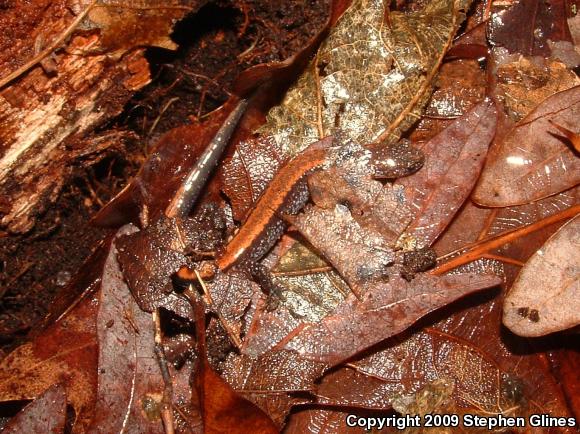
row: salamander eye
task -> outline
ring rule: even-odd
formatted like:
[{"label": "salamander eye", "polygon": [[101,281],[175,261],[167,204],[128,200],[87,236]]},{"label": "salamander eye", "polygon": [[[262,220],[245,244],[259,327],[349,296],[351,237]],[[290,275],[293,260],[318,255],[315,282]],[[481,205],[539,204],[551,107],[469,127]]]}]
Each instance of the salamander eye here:
[{"label": "salamander eye", "polygon": [[423,152],[411,145],[408,140],[402,140],[395,144],[379,148],[372,149],[372,155],[375,178],[386,178],[391,179],[398,178],[410,175],[416,172],[423,166],[425,159]]}]

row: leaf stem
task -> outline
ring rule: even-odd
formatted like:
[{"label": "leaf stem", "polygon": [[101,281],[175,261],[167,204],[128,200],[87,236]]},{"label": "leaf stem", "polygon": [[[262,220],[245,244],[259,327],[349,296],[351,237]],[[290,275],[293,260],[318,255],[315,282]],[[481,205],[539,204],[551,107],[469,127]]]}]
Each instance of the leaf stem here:
[{"label": "leaf stem", "polygon": [[454,258],[445,263],[439,265],[431,271],[432,274],[439,275],[443,274],[453,269],[478,259],[482,257],[491,250],[495,249],[526,235],[544,228],[550,225],[575,216],[580,212],[580,205],[576,205],[561,212],[526,226],[476,242],[459,250],[454,251],[439,258],[439,260],[447,258],[462,251],[461,255]]}]

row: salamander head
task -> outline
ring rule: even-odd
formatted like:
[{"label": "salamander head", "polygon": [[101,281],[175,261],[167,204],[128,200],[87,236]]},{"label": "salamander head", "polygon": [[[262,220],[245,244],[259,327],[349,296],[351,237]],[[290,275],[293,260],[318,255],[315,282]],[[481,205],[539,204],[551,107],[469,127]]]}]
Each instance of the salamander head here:
[{"label": "salamander head", "polygon": [[423,152],[416,148],[407,140],[403,139],[395,144],[381,147],[375,147],[371,149],[372,155],[372,161],[374,172],[374,178],[380,178],[395,179],[413,174],[423,166],[425,159]]}]

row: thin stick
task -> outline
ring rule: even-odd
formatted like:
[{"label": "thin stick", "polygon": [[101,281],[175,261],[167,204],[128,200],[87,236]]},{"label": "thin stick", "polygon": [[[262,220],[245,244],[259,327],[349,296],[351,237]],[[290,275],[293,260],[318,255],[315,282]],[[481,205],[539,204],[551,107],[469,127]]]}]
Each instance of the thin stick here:
[{"label": "thin stick", "polygon": [[72,33],[89,12],[98,0],[92,0],[89,4],[71,23],[60,36],[43,50],[26,63],[0,80],[0,90],[2,88],[29,70],[58,48]]},{"label": "thin stick", "polygon": [[438,266],[431,271],[432,274],[439,275],[443,274],[450,270],[480,258],[491,250],[495,249],[526,235],[544,228],[550,225],[575,216],[580,212],[580,205],[576,205],[561,212],[529,225],[512,231],[479,241],[467,247],[450,253],[438,259],[440,260],[449,257],[461,252],[461,255],[454,258],[449,261]]},{"label": "thin stick", "polygon": [[155,337],[154,351],[158,361],[165,387],[163,392],[161,416],[165,429],[166,434],[175,434],[173,415],[173,386],[162,342],[162,332],[158,307],[153,313]]},{"label": "thin stick", "polygon": [[[215,309],[211,309],[214,311],[229,337],[231,342],[235,345],[238,350],[240,349],[242,344],[239,338],[236,334],[230,327],[221,314]],[[213,306],[213,300],[209,291],[203,279],[199,274],[198,270],[193,270],[202,288],[207,302],[209,306]]]}]

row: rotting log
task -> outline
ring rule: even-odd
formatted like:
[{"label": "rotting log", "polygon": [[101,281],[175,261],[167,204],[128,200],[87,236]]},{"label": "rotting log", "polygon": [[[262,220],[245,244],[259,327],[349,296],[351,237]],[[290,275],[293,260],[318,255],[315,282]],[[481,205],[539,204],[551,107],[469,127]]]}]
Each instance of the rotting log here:
[{"label": "rotting log", "polygon": [[[156,0],[132,3],[128,6],[107,4],[95,0],[69,8],[66,1],[36,0],[27,4],[19,2],[0,10],[0,28],[4,29],[0,41],[0,230],[16,233],[26,232],[34,226],[36,218],[53,202],[68,179],[73,165],[92,159],[118,144],[119,136],[114,133],[106,134],[101,137],[89,137],[95,128],[120,113],[131,96],[150,81],[149,65],[144,56],[144,46],[153,45],[175,48],[168,36],[174,23],[187,12],[199,8],[188,4],[155,5]],[[7,80],[19,67],[23,72]],[[60,45],[52,50],[51,45],[60,40]],[[27,63],[37,58],[33,65],[25,69]],[[111,32],[120,32],[117,39]]]}]

